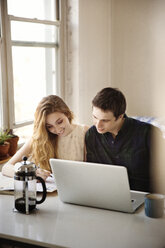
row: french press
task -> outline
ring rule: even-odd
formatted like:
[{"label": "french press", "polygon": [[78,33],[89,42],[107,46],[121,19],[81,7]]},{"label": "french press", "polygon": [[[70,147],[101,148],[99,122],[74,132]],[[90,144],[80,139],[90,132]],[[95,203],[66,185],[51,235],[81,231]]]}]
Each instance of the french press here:
[{"label": "french press", "polygon": [[[36,208],[36,204],[40,204],[44,202],[46,198],[46,194],[47,194],[45,182],[41,177],[36,176],[36,166],[33,162],[27,161],[27,157],[23,157],[23,162],[19,163],[19,167],[16,169],[14,177],[14,195],[15,209],[19,211],[20,212],[28,214],[33,210]],[[37,200],[36,193],[36,187],[37,179],[42,185],[43,191],[41,200]]]}]

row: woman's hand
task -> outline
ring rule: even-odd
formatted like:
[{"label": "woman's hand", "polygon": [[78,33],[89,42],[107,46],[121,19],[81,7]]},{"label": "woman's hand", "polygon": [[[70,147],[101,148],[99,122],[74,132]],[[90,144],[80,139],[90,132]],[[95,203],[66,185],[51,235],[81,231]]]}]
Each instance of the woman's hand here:
[{"label": "woman's hand", "polygon": [[49,177],[51,173],[52,172],[39,168],[36,170],[36,176],[38,176],[42,178],[46,181],[47,177]]}]

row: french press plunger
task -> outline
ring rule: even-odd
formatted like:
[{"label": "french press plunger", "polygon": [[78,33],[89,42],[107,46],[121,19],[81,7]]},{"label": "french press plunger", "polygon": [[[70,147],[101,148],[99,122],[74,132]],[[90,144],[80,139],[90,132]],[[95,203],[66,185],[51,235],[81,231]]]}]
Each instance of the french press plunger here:
[{"label": "french press plunger", "polygon": [[[36,176],[36,166],[34,163],[27,161],[27,157],[23,157],[23,161],[20,164],[18,168],[15,172],[14,181],[14,191],[15,209],[19,211],[20,212],[28,214],[33,210],[36,208],[36,204],[40,204],[44,202],[46,198],[46,194],[47,194],[45,182],[41,177]],[[37,200],[36,197],[36,182],[37,180],[41,182],[43,190],[41,200]]]}]

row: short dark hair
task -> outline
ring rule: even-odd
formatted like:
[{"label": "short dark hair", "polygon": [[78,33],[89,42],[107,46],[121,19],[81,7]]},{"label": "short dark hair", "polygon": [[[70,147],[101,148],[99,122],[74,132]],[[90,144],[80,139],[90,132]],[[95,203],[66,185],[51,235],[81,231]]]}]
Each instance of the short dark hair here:
[{"label": "short dark hair", "polygon": [[106,111],[110,111],[113,112],[114,116],[117,118],[122,114],[124,114],[126,109],[126,101],[125,97],[121,91],[116,88],[106,87],[108,88],[104,88],[99,92],[98,92],[92,101],[93,106],[101,109],[106,112]]}]

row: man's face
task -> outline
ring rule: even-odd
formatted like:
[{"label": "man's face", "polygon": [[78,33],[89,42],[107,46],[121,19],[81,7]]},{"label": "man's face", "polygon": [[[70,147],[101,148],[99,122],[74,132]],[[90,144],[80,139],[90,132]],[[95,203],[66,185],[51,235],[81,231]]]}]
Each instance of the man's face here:
[{"label": "man's face", "polygon": [[103,134],[107,132],[109,132],[113,134],[117,135],[117,134],[121,127],[123,122],[123,115],[120,115],[118,118],[118,120],[111,111],[106,111],[106,112],[99,108],[93,106],[93,110],[92,115],[93,113],[93,119],[94,125],[95,125],[98,132],[98,133]]}]

